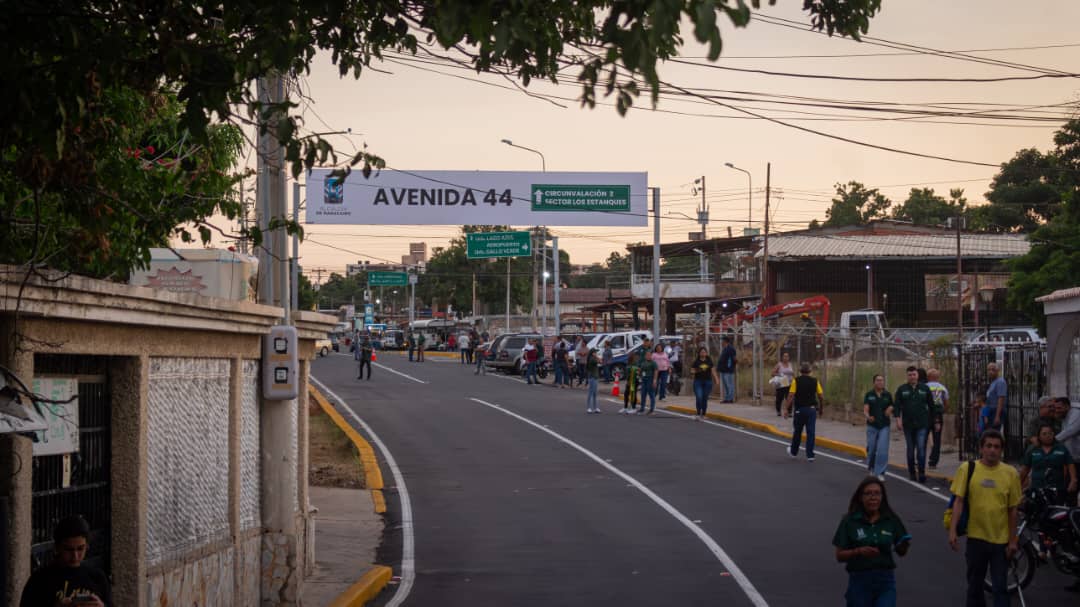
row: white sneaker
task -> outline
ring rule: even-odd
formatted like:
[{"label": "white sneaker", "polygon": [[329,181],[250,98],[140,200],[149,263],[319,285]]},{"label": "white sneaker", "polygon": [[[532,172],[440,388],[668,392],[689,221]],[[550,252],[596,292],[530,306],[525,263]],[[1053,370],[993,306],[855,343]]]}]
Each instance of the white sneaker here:
[{"label": "white sneaker", "polygon": [[790,450],[790,447],[785,447],[785,452],[790,458],[794,458],[797,456],[793,454],[792,454]]},{"label": "white sneaker", "polygon": [[877,475],[876,477],[880,482],[884,482],[886,479],[885,480],[885,475]]}]

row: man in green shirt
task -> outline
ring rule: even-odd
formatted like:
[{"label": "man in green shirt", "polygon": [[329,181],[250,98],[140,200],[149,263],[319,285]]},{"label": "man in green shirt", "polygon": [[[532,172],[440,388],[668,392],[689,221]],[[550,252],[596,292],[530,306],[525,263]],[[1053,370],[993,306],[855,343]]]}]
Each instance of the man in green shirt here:
[{"label": "man in green shirt", "polygon": [[651,399],[649,408],[648,415],[653,415],[656,401],[656,391],[658,371],[658,366],[652,359],[652,351],[646,351],[644,358],[639,365],[639,374],[641,385],[641,402],[638,414],[645,414],[645,404],[647,399]]},{"label": "man in green shirt", "polygon": [[[918,368],[910,365],[907,369],[907,382],[898,387],[894,394],[895,404],[898,416],[897,427],[905,435],[907,463],[910,479],[926,483],[926,454],[927,436],[930,423],[930,415],[933,408],[933,398],[929,387],[924,383],[919,382]],[[916,471],[916,451],[918,459]]]},{"label": "man in green shirt", "polygon": [[1053,427],[1050,423],[1042,422],[1039,427],[1038,438],[1039,444],[1028,448],[1021,460],[1020,478],[1022,487],[1034,489],[1049,487],[1057,489],[1059,498],[1064,499],[1068,492],[1075,491],[1077,486],[1076,467],[1070,452],[1060,443],[1056,441]]},{"label": "man in green shirt", "polygon": [[867,440],[867,465],[868,471],[882,481],[887,470],[889,453],[890,419],[893,412],[893,397],[885,388],[885,378],[879,374],[874,376],[874,388],[865,394],[863,412],[866,420]]}]

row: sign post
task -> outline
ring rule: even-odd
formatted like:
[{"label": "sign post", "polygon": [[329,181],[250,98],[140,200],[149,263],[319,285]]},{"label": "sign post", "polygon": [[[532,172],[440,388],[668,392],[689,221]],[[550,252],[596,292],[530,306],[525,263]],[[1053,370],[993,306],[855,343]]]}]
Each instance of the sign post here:
[{"label": "sign post", "polygon": [[532,249],[529,231],[512,231],[510,232],[484,232],[467,234],[467,258],[472,259],[477,259],[511,257],[526,257],[532,255]]}]

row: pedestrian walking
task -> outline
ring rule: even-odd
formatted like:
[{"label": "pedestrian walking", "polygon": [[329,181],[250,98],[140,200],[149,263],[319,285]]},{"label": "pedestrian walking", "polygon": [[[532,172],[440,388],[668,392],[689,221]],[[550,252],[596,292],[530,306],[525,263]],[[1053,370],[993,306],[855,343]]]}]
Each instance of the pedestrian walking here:
[{"label": "pedestrian walking", "polygon": [[457,349],[457,338],[454,333],[450,333],[446,339],[446,350],[452,354]]},{"label": "pedestrian walking", "polygon": [[786,451],[792,459],[798,455],[804,429],[807,435],[806,448],[807,461],[811,462],[815,461],[814,449],[816,433],[816,425],[817,409],[820,404],[823,391],[820,382],[810,375],[812,370],[811,364],[803,362],[800,367],[800,375],[795,378],[792,389],[789,393],[784,414],[785,419],[793,413],[793,433],[790,447]]},{"label": "pedestrian walking", "polygon": [[637,353],[630,353],[625,369],[626,376],[625,387],[623,393],[624,406],[620,413],[623,414],[632,414],[637,406],[637,388],[639,373]]},{"label": "pedestrian walking", "polygon": [[613,381],[612,370],[612,362],[614,357],[613,350],[610,343],[610,340],[604,340],[601,360],[604,379],[606,383],[610,383]]},{"label": "pedestrian walking", "polygon": [[656,364],[658,372],[656,386],[657,399],[662,401],[666,398],[667,390],[667,385],[670,373],[670,362],[668,357],[662,344],[657,344],[654,349],[652,355],[652,360]]},{"label": "pedestrian walking", "polygon": [[595,349],[590,349],[586,363],[586,372],[588,383],[588,389],[586,402],[587,406],[587,413],[594,414],[602,413],[597,404],[597,393],[600,374],[600,362],[599,357]]},{"label": "pedestrian walking", "polygon": [[723,403],[733,403],[736,396],[735,383],[736,357],[737,359],[736,351],[729,336],[722,337],[722,348],[718,363],[718,371],[722,382],[723,390]]},{"label": "pedestrian walking", "polygon": [[354,357],[358,364],[358,375],[357,379],[364,379],[364,369],[367,368],[367,380],[370,382],[372,366],[371,362],[374,352],[372,341],[366,333],[360,337],[354,349]]},{"label": "pedestrian walking", "polygon": [[23,589],[20,602],[20,607],[51,607],[61,605],[77,605],[85,607],[113,607],[114,603],[108,578],[103,572],[84,563],[89,548],[90,530],[89,524],[78,514],[60,520],[53,529],[53,561],[39,568],[31,574]]},{"label": "pedestrian walking", "polygon": [[526,383],[531,385],[540,383],[537,377],[537,364],[539,360],[539,353],[535,339],[528,339],[522,350],[522,360],[525,365],[525,369]]},{"label": "pedestrian walking", "polygon": [[943,416],[948,406],[949,398],[949,392],[946,386],[940,382],[940,371],[934,367],[927,371],[927,386],[930,390],[933,404],[929,437],[932,441],[932,446],[930,450],[928,465],[930,470],[936,470],[940,460],[943,423]]},{"label": "pedestrian walking", "polygon": [[905,438],[907,464],[910,480],[926,483],[926,453],[927,435],[930,424],[930,415],[934,406],[930,390],[925,383],[919,382],[918,368],[910,365],[907,369],[907,382],[896,389],[894,397],[897,414],[896,418],[897,429],[903,433]]},{"label": "pedestrian walking", "polygon": [[406,345],[408,352],[409,362],[413,362],[416,349],[416,336],[410,332],[406,338]]},{"label": "pedestrian walking", "polygon": [[476,369],[474,373],[476,375],[486,375],[486,361],[490,344],[488,343],[484,343],[482,344],[478,344],[474,351],[475,365]]},{"label": "pedestrian walking", "polygon": [[909,550],[911,538],[900,518],[889,506],[885,484],[879,479],[871,476],[864,479],[858,486],[850,501],[847,514],[842,518],[834,535],[833,541],[837,562],[844,562],[849,577],[845,598],[847,607],[895,607],[897,596],[894,572],[896,565],[892,555],[905,556]]},{"label": "pedestrian walking", "polygon": [[676,377],[682,377],[683,371],[682,353],[683,349],[680,341],[675,341],[670,348],[671,350],[668,354],[672,369]]},{"label": "pedestrian walking", "polygon": [[863,411],[866,422],[867,440],[867,467],[870,474],[875,475],[878,480],[884,481],[886,471],[888,466],[891,419],[894,405],[892,396],[885,388],[885,380],[883,375],[878,374],[873,377],[873,389],[865,394]]},{"label": "pedestrian walking", "polygon": [[425,358],[424,356],[426,340],[426,336],[423,332],[419,332],[417,339],[417,362],[424,362]]},{"label": "pedestrian walking", "polygon": [[657,365],[653,358],[655,353],[646,350],[644,360],[639,365],[641,392],[641,397],[640,408],[637,410],[639,415],[646,414],[645,406],[647,401],[649,402],[648,415],[653,415],[656,401],[656,389],[658,373]]},{"label": "pedestrian walking", "polygon": [[697,357],[692,364],[691,370],[693,377],[693,385],[696,403],[696,410],[695,419],[700,421],[706,418],[708,398],[712,391],[714,384],[719,382],[715,366],[705,347],[698,349]]},{"label": "pedestrian walking", "polygon": [[584,338],[579,336],[577,340],[577,345],[575,349],[575,376],[577,380],[577,386],[584,385],[586,378],[585,372],[589,349]]},{"label": "pedestrian walking", "polygon": [[463,333],[458,340],[458,347],[460,351],[461,360],[461,364],[471,364],[472,352],[470,346],[470,339],[468,335]]},{"label": "pedestrian walking", "polygon": [[988,377],[990,380],[986,395],[986,404],[994,409],[994,416],[991,423],[991,427],[1004,432],[1004,425],[1007,419],[1007,408],[1008,404],[1007,399],[1008,394],[1006,381],[1001,377],[999,368],[996,363],[989,363],[987,366]]},{"label": "pedestrian walking", "polygon": [[558,336],[552,346],[552,352],[551,357],[554,376],[553,382],[553,386],[560,389],[564,388],[564,377],[568,370],[566,362],[566,345],[561,336]]},{"label": "pedestrian walking", "polygon": [[1018,548],[1017,525],[1018,507],[1022,498],[1019,475],[1015,468],[1003,462],[1004,438],[1001,432],[991,429],[984,432],[979,438],[980,457],[979,461],[962,464],[956,473],[950,491],[955,495],[949,532],[949,544],[954,551],[959,551],[959,522],[964,511],[969,510],[966,532],[967,537],[965,553],[967,589],[965,607],[985,607],[984,579],[989,566],[994,607],[1009,607],[1010,601],[1007,589],[1007,568]]},{"label": "pedestrian walking", "polygon": [[772,373],[773,378],[769,383],[774,383],[775,393],[775,407],[777,416],[781,416],[783,404],[787,397],[792,383],[795,377],[795,370],[790,360],[790,356],[788,352],[783,352]]},{"label": "pedestrian walking", "polygon": [[1073,457],[1068,449],[1056,440],[1052,424],[1044,422],[1039,425],[1038,438],[1039,444],[1029,447],[1021,459],[1020,480],[1023,489],[1053,488],[1056,492],[1059,503],[1065,503],[1067,495],[1077,489],[1076,467]]}]

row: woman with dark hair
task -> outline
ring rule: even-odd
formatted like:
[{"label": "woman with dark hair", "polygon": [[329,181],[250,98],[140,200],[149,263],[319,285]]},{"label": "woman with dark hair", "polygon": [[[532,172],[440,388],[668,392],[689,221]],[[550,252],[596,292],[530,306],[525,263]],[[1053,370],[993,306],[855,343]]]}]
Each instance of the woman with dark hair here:
[{"label": "woman with dark hair", "polygon": [[837,561],[846,563],[849,581],[845,595],[847,607],[896,607],[896,594],[893,552],[903,557],[908,552],[911,538],[900,519],[892,510],[888,502],[885,484],[874,476],[868,476],[859,484],[850,501],[848,513],[842,518],[833,539]]},{"label": "woman with dark hair", "polygon": [[697,356],[691,363],[691,371],[694,379],[693,386],[696,399],[696,412],[695,419],[702,420],[706,418],[708,398],[715,383],[719,383],[719,378],[714,364],[705,347],[700,347]]}]

